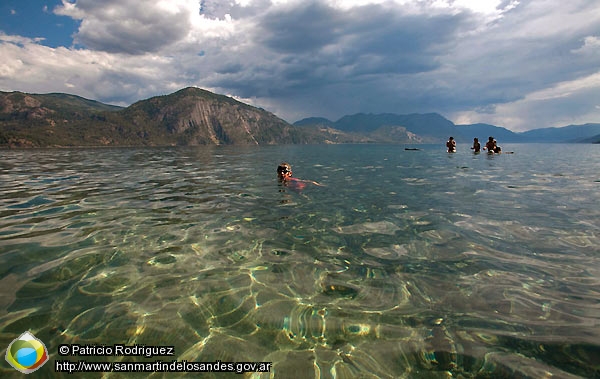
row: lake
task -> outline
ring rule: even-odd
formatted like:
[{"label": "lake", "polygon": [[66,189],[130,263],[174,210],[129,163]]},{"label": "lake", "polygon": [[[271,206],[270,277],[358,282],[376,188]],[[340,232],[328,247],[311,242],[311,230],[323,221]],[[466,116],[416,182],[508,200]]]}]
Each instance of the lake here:
[{"label": "lake", "polygon": [[[55,371],[55,360],[122,362],[184,361],[191,362],[272,362],[270,373],[247,373],[254,378],[398,378],[600,377],[600,145],[568,145],[518,144],[502,146],[507,155],[472,154],[467,145],[458,145],[458,153],[448,155],[443,144],[415,146],[421,150],[406,151],[403,146],[374,145],[0,150],[0,355],[12,341],[28,329],[47,346],[51,361],[39,370],[46,377],[72,377]],[[56,352],[60,344],[174,346],[175,356],[143,357],[62,357]],[[282,160],[291,163],[295,177],[320,182],[301,189],[279,185],[275,169]],[[18,374],[2,359],[0,376]],[[105,377],[132,377],[115,371]],[[235,374],[211,373],[208,377]]]}]

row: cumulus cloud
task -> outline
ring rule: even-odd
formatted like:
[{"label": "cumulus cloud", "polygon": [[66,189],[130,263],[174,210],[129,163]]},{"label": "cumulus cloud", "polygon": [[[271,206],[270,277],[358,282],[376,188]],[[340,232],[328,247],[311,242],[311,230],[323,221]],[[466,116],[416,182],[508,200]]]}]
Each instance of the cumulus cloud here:
[{"label": "cumulus cloud", "polygon": [[488,122],[515,129],[544,126],[555,121],[598,117],[597,104],[587,101],[587,97],[599,98],[596,77],[600,52],[600,15],[596,2],[584,0],[569,1],[547,0],[528,2],[513,0],[149,0],[64,0],[53,12],[79,21],[72,46],[52,48],[43,45],[43,39],[29,39],[16,35],[0,34],[0,88],[33,92],[68,92],[103,101],[126,105],[143,98],[166,93],[191,85],[235,96],[267,109],[290,121],[309,116],[325,116],[333,119],[356,112],[438,112],[458,122]]},{"label": "cumulus cloud", "polygon": [[158,52],[166,47],[183,39],[189,32],[191,28],[191,17],[192,5],[198,3],[189,1],[120,0],[105,0],[100,2],[92,0],[78,0],[75,4],[63,0],[63,5],[56,8],[54,12],[59,15],[68,16],[81,21],[81,25],[74,38],[75,43],[89,49],[115,53],[141,54],[151,52]]},{"label": "cumulus cloud", "polygon": [[57,92],[74,93],[92,99],[98,99],[116,104],[127,105],[131,104],[132,100],[154,95],[153,91],[176,90],[178,85],[176,76],[165,74],[172,63],[171,59],[152,56],[117,55],[98,51],[69,49],[64,47],[54,48],[41,45],[37,40],[0,36],[0,49],[3,59],[0,63],[0,87],[4,90],[17,90],[36,93]]}]

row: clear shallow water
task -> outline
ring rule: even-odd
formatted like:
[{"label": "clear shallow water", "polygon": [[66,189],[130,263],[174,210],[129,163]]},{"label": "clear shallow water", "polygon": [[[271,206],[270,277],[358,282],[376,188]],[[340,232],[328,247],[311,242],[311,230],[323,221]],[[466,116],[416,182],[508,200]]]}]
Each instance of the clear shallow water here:
[{"label": "clear shallow water", "polygon": [[[269,361],[275,365],[270,374],[278,378],[299,377],[346,378],[358,377],[419,378],[470,377],[600,377],[600,145],[505,145],[504,150],[516,153],[493,156],[470,154],[466,145],[450,156],[441,146],[421,146],[422,151],[404,151],[402,146],[344,145],[340,146],[284,146],[252,148],[96,149],[0,151],[0,344],[3,348],[27,329],[44,341],[54,362],[59,343],[175,345],[176,359],[203,362]],[[277,185],[274,168],[283,159],[291,163],[296,177],[320,181],[324,187],[309,186],[299,191]],[[47,376],[68,376],[54,373],[52,363],[39,370]],[[0,374],[14,374],[3,359]],[[104,377],[126,377],[107,373]]]}]

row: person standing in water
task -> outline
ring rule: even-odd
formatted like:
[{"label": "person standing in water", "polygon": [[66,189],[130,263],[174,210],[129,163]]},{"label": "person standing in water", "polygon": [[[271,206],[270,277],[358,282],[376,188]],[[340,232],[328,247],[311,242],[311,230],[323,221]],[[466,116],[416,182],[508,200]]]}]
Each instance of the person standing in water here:
[{"label": "person standing in water", "polygon": [[488,154],[494,153],[496,148],[494,138],[491,136],[490,136],[483,149],[488,151]]},{"label": "person standing in water", "polygon": [[453,153],[456,152],[456,143],[453,137],[451,136],[447,142],[446,145],[449,153]]},{"label": "person standing in water", "polygon": [[497,141],[495,140],[493,141],[494,145],[494,153],[498,153],[498,154],[502,152],[502,151],[501,147],[497,145]]},{"label": "person standing in water", "polygon": [[479,144],[478,138],[474,138],[473,146],[470,148],[475,151],[473,152],[475,153],[480,153],[481,147],[480,142]]}]

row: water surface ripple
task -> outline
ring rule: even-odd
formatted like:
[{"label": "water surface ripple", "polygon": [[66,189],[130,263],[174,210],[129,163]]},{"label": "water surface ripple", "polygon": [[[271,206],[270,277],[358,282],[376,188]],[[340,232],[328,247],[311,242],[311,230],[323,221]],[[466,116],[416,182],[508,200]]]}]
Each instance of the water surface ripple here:
[{"label": "water surface ripple", "polygon": [[[0,346],[4,347],[28,329],[45,343],[55,361],[60,343],[174,345],[177,360],[205,362],[273,362],[271,373],[247,375],[253,377],[356,378],[538,377],[600,378],[600,148],[593,145],[523,145],[503,146],[515,154],[473,155],[464,147],[450,156],[439,146],[422,146],[420,151],[406,151],[400,146],[343,145],[214,148],[84,149],[0,151]],[[319,181],[323,187],[309,186],[301,190],[280,186],[275,179],[275,166],[284,159],[292,164],[295,176]],[[50,364],[42,369],[46,376],[63,377]],[[113,361],[149,361],[142,357],[109,359]],[[131,377],[116,372],[89,377]],[[14,374],[3,360],[0,375]]]}]

